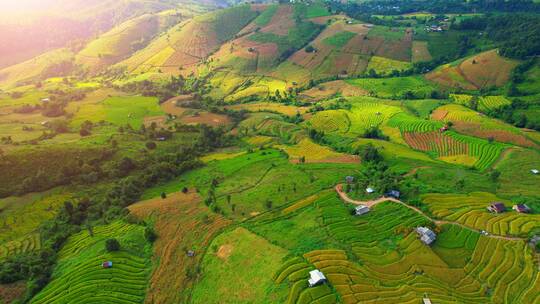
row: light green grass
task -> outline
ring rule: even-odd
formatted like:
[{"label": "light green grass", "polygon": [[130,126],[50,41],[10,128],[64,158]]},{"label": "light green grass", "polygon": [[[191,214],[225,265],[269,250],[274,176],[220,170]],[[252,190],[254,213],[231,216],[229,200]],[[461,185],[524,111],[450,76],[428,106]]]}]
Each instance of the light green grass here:
[{"label": "light green grass", "polygon": [[337,48],[341,48],[345,46],[352,38],[356,36],[356,34],[348,31],[341,31],[343,32],[339,32],[332,36],[328,37],[323,40],[323,43]]},{"label": "light green grass", "polygon": [[153,116],[164,115],[164,113],[159,106],[156,98],[151,97],[132,96],[134,97],[110,97],[100,103],[83,107],[76,113],[72,123],[73,126],[78,126],[87,120],[93,122],[106,121],[116,125],[124,125],[129,124],[134,128],[138,128],[143,124],[144,117]]},{"label": "light green grass", "polygon": [[273,273],[280,267],[282,259],[286,256],[287,251],[270,243],[263,238],[252,233],[244,228],[238,228],[218,236],[212,243],[209,250],[203,259],[201,267],[204,274],[194,289],[192,298],[194,303],[281,303],[285,302],[286,294],[285,290],[274,290]]}]

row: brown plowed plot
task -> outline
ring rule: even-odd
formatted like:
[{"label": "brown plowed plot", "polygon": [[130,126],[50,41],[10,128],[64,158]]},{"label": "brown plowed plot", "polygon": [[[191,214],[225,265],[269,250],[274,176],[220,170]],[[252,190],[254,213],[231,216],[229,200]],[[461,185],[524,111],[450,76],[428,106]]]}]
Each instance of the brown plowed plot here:
[{"label": "brown plowed plot", "polygon": [[205,124],[211,126],[220,126],[229,125],[230,121],[229,117],[225,115],[208,112],[202,112],[195,115],[185,116],[181,118],[181,122],[185,124],[193,125],[200,124]]},{"label": "brown plowed plot", "polygon": [[194,57],[203,58],[213,51],[219,44],[216,34],[212,27],[212,23],[193,21],[188,24],[182,29],[183,35],[182,39],[178,39],[172,47],[178,52],[184,53]]},{"label": "brown plowed plot", "polygon": [[508,81],[512,70],[518,63],[517,61],[504,58],[498,55],[496,50],[492,50],[467,59],[462,62],[458,65],[447,64],[426,75],[427,80],[434,81],[446,86],[455,87],[459,87],[467,90],[471,90],[494,86],[502,86]]},{"label": "brown plowed plot", "polygon": [[410,33],[406,32],[403,37],[403,38],[397,41],[384,40],[383,44],[376,50],[375,55],[396,60],[405,61],[411,61],[412,37]]},{"label": "brown plowed plot", "polygon": [[424,41],[413,41],[412,46],[412,62],[430,61],[432,58],[430,52],[429,54],[428,46],[428,42]]},{"label": "brown plowed plot", "polygon": [[458,141],[451,137],[437,131],[433,132],[421,133],[405,132],[403,136],[408,145],[417,150],[424,151],[436,151],[439,156],[468,155],[468,144]]},{"label": "brown plowed plot", "polygon": [[[318,51],[311,53],[307,53],[302,49],[293,54],[289,60],[312,71],[324,64],[325,69],[317,72],[324,75],[335,75],[345,71],[350,74],[359,73],[363,72],[368,63],[367,59],[360,57],[360,52],[356,52],[346,46],[340,49],[340,48],[325,43],[324,40],[342,32],[350,32],[356,34],[350,41],[357,40],[359,36],[365,36],[369,30],[364,24],[347,24],[343,21],[338,21],[326,28],[311,44]],[[325,63],[328,59],[330,62]]]},{"label": "brown plowed plot", "polygon": [[495,140],[500,142],[509,143],[525,147],[529,147],[538,148],[537,144],[526,137],[526,136],[506,130],[501,130],[487,129],[483,128],[481,123],[470,122],[460,121],[455,121],[453,128],[458,132],[464,134],[486,139],[491,138]]},{"label": "brown plowed plot", "polygon": [[310,101],[314,102],[326,99],[340,93],[342,96],[347,97],[363,96],[368,94],[368,92],[359,87],[351,85],[342,80],[337,80],[335,81],[327,82],[305,91],[300,94],[300,99],[304,101]]},{"label": "brown plowed plot", "polygon": [[288,6],[280,6],[268,25],[261,29],[262,32],[269,33],[273,33],[277,35],[283,36],[287,36],[290,28],[292,28],[295,24],[293,17],[293,6],[286,5]]},{"label": "brown plowed plot", "polygon": [[326,25],[328,21],[328,20],[339,19],[348,19],[341,15],[332,15],[330,16],[322,16],[309,19],[311,22],[322,25]]},{"label": "brown plowed plot", "polygon": [[24,294],[26,289],[26,286],[25,282],[16,282],[18,283],[6,284],[0,284],[0,303],[10,304],[11,303],[17,299],[21,298]]},{"label": "brown plowed plot", "polygon": [[[141,219],[155,219],[155,227],[158,237],[154,245],[154,262],[155,268],[152,274],[147,291],[146,303],[186,303],[189,299],[189,290],[193,285],[195,278],[187,273],[196,273],[196,269],[200,262],[207,247],[215,235],[231,222],[214,214],[202,203],[199,195],[193,191],[187,194],[179,193],[172,194],[165,199],[158,198],[137,203],[129,207],[130,212]],[[196,254],[192,257],[187,256],[187,250],[194,250]]]},{"label": "brown plowed plot", "polygon": [[[511,71],[518,63],[517,61],[504,58],[498,55],[496,50],[486,52],[482,53],[472,58],[467,59],[460,64],[459,67],[466,79],[477,87],[500,86],[504,85],[509,79]],[[477,63],[473,63],[474,60]]]}]

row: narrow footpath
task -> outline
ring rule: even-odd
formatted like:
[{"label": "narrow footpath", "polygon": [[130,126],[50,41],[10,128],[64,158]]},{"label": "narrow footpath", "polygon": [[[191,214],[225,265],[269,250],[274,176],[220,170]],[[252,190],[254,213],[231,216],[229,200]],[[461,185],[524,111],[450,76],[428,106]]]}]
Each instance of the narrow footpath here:
[{"label": "narrow footpath", "polygon": [[[434,219],[432,218],[417,207],[411,206],[397,199],[390,197],[382,197],[374,200],[364,201],[360,201],[351,199],[343,190],[343,184],[339,184],[335,186],[336,192],[344,202],[356,205],[364,205],[370,208],[375,206],[380,203],[389,201],[400,204],[418,213],[427,218],[439,226],[445,224],[450,224],[457,225],[463,228],[480,233],[482,231],[465,225],[461,223],[451,221]],[[485,236],[498,239],[502,239],[512,241],[527,241],[527,238],[516,237],[496,235],[492,234],[485,235]]]}]

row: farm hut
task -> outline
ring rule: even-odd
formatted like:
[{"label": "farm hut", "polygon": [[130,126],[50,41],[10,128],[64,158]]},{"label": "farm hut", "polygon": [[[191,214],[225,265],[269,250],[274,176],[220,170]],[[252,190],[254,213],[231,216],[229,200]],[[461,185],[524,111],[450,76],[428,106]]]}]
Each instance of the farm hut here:
[{"label": "farm hut", "polygon": [[431,300],[427,297],[424,297],[423,300],[423,304],[432,304]]},{"label": "farm hut", "polygon": [[433,231],[426,227],[418,227],[416,230],[417,234],[420,236],[420,240],[425,244],[427,245],[431,245],[436,239],[436,235]]},{"label": "farm hut", "polygon": [[191,250],[188,250],[187,252],[187,256],[190,257],[194,257],[195,255],[195,251]]},{"label": "farm hut", "polygon": [[47,103],[50,102],[50,98],[45,98],[41,99],[42,104],[43,103]]},{"label": "farm hut", "polygon": [[367,206],[363,205],[359,205],[355,207],[355,215],[359,216],[368,213],[370,210],[371,209]]},{"label": "farm hut", "polygon": [[158,137],[157,140],[160,141],[166,141],[166,138],[164,137]]},{"label": "farm hut", "polygon": [[487,207],[488,211],[492,212],[493,213],[502,213],[506,211],[506,208],[503,203],[497,202],[498,203],[494,203]]},{"label": "farm hut", "polygon": [[540,171],[537,169],[533,169],[532,168],[531,173],[536,175],[540,173]]},{"label": "farm hut", "polygon": [[322,272],[317,269],[309,272],[310,276],[310,279],[308,279],[309,287],[313,287],[319,285],[319,284],[323,284],[326,282],[326,278]]},{"label": "farm hut", "polygon": [[350,184],[354,182],[354,177],[352,176],[347,176],[345,179],[348,184]]},{"label": "farm hut", "polygon": [[517,212],[522,213],[529,213],[531,211],[530,207],[529,207],[525,204],[516,204],[511,208]]},{"label": "farm hut", "polygon": [[366,193],[370,194],[375,192],[375,190],[373,188],[369,187],[367,188],[366,189]]},{"label": "farm hut", "polygon": [[113,262],[111,261],[106,261],[102,263],[102,267],[105,268],[112,268],[113,264]]},{"label": "farm hut", "polygon": [[400,196],[400,192],[396,190],[390,190],[390,191],[386,193],[387,198],[388,197],[392,197],[398,199]]},{"label": "farm hut", "polygon": [[448,129],[448,125],[447,127],[446,125],[442,127],[438,130],[441,132],[445,132],[448,131],[449,127]]}]

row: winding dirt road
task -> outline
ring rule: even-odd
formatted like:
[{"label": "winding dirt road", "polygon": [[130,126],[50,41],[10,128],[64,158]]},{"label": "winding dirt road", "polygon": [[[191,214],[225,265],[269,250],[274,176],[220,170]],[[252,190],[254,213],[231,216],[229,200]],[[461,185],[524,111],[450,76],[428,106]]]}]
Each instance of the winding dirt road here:
[{"label": "winding dirt road", "polygon": [[[481,233],[481,230],[476,229],[465,225],[460,223],[450,221],[434,219],[432,218],[417,207],[411,206],[397,199],[390,197],[382,197],[374,200],[364,201],[359,201],[351,199],[343,190],[343,184],[339,184],[335,186],[336,192],[344,202],[353,204],[358,205],[364,205],[370,208],[380,203],[384,202],[389,201],[400,204],[418,213],[427,218],[433,222],[437,225],[450,224],[459,226],[466,229]],[[502,239],[512,241],[527,241],[527,238],[505,236],[489,234],[484,236],[498,239]]]}]

